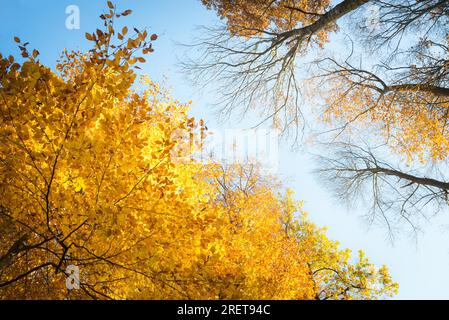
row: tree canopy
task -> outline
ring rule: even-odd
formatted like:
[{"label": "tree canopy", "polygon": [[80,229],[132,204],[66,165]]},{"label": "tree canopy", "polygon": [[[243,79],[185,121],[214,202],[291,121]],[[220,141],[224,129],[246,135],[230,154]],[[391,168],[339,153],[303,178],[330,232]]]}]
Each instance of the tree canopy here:
[{"label": "tree canopy", "polygon": [[[444,0],[345,0],[334,3],[327,1],[252,1],[202,0],[203,4],[223,19],[223,25],[216,28],[206,27],[209,36],[200,39],[192,45],[202,53],[201,59],[185,62],[185,68],[195,80],[212,79],[218,80],[218,93],[223,95],[222,112],[228,115],[238,109],[245,112],[254,107],[262,114],[262,123],[268,121],[286,133],[295,132],[294,143],[301,143],[311,136],[326,146],[326,154],[321,171],[325,183],[341,197],[356,199],[355,194],[369,195],[372,211],[388,224],[394,220],[414,226],[424,210],[441,204],[447,206],[447,164],[449,145],[447,130],[449,85],[449,2]],[[324,129],[319,132],[307,132],[306,122],[314,123],[308,127]],[[383,152],[374,152],[380,145]]]},{"label": "tree canopy", "polygon": [[[88,52],[64,51],[54,70],[39,62],[39,52],[15,37],[23,58],[0,56],[0,193],[0,299],[335,299],[371,299],[395,295],[398,286],[391,278],[386,267],[375,267],[360,251],[356,259],[351,259],[350,250],[340,249],[338,242],[327,239],[324,229],[315,226],[290,191],[283,191],[275,177],[263,176],[256,165],[233,164],[228,166],[199,157],[207,132],[204,123],[188,116],[189,106],[172,98],[169,93],[147,77],[138,78],[135,68],[152,52],[157,36],[136,28],[130,36],[127,27],[115,31],[113,20],[131,14],[130,10],[120,12],[108,1],[109,11],[101,16],[105,27],[85,35],[92,45]],[[79,269],[79,290],[72,289],[73,268]],[[185,138],[179,139],[180,131]]]}]

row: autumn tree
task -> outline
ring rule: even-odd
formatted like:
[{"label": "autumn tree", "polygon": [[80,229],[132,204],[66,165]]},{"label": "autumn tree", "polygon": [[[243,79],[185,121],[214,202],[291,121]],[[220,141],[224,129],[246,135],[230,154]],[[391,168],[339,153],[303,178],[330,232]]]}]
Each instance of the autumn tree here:
[{"label": "autumn tree", "polygon": [[[448,139],[446,127],[448,123],[449,71],[449,31],[447,27],[449,6],[446,1],[417,1],[380,7],[378,27],[370,32],[367,40],[372,48],[378,48],[377,52],[383,52],[383,60],[377,64],[357,63],[355,57],[350,57],[343,61],[327,58],[318,62],[321,72],[321,83],[328,91],[322,95],[326,103],[323,119],[335,127],[336,136],[348,131],[344,142],[334,145],[335,154],[329,154],[323,171],[328,178],[339,176],[341,184],[333,186],[340,191],[351,185],[344,194],[368,189],[372,195],[370,203],[373,213],[377,213],[389,228],[394,224],[406,222],[413,230],[418,226],[421,217],[436,212],[447,206],[447,173]],[[354,136],[365,130],[370,130],[375,139],[369,138],[370,143],[355,142]],[[344,153],[345,159],[340,158]]]},{"label": "autumn tree", "polygon": [[[137,78],[135,69],[153,50],[152,43],[158,37],[136,28],[131,36],[127,27],[115,31],[114,19],[131,14],[130,10],[120,12],[108,1],[109,10],[100,16],[105,27],[85,36],[93,44],[88,52],[65,51],[54,70],[41,64],[38,50],[28,50],[28,44],[15,37],[23,58],[0,57],[0,152],[0,298],[5,299],[356,299],[372,299],[394,295],[398,286],[391,278],[386,267],[377,268],[360,252],[357,259],[350,259],[350,250],[343,250],[307,219],[301,203],[294,200],[291,191],[284,192],[274,177],[263,177],[256,166],[235,164],[226,167],[201,156],[202,144],[207,135],[204,123],[188,116],[188,105],[176,101],[161,87],[146,77]],[[69,271],[79,269],[79,290],[71,288],[73,276]]]},{"label": "autumn tree", "polygon": [[220,96],[221,113],[226,116],[241,108],[244,113],[253,108],[259,110],[263,116],[261,123],[269,121],[284,132],[291,128],[302,128],[304,121],[303,110],[299,106],[301,95],[301,78],[297,73],[297,58],[302,57],[313,48],[322,48],[329,40],[329,35],[337,30],[337,20],[350,14],[369,0],[346,0],[334,6],[328,1],[293,1],[289,0],[273,1],[250,1],[204,0],[203,4],[210,9],[216,10],[218,15],[226,21],[225,26],[205,27],[202,33],[206,35],[187,45],[199,50],[199,58],[187,59],[183,62],[184,71],[200,85],[211,83],[216,84],[210,80],[218,80],[218,92]]},{"label": "autumn tree", "polygon": [[[222,84],[218,91],[224,94],[222,109],[225,114],[243,106],[243,113],[253,107],[263,113],[261,123],[268,120],[287,133],[291,129],[297,134],[304,131],[307,118],[317,120],[321,124],[312,126],[323,130],[313,133],[333,151],[322,164],[333,165],[322,169],[339,196],[346,195],[352,198],[354,187],[376,185],[376,192],[371,205],[388,218],[407,217],[417,214],[415,205],[391,206],[391,202],[411,204],[410,200],[416,197],[423,204],[447,204],[446,193],[445,163],[448,155],[448,138],[447,134],[449,90],[448,21],[449,3],[443,0],[405,1],[340,1],[334,5],[326,1],[239,1],[237,5],[225,0],[204,0],[202,4],[216,12],[226,25],[218,29],[208,28],[210,32],[219,36],[201,39],[192,45],[203,53],[200,60],[186,61],[185,68],[195,79],[217,79]],[[374,145],[388,145],[383,151],[399,159],[394,163],[375,155],[385,170],[373,169],[372,160],[373,153],[358,140],[359,135],[365,135],[369,131],[371,136],[365,140]],[[368,152],[368,157],[359,158],[358,147]],[[331,177],[341,177],[343,168],[347,174],[343,180]],[[354,171],[354,162],[363,173]],[[398,192],[388,192],[388,184]],[[375,184],[380,179],[385,180],[386,184]],[[394,168],[394,174],[386,168]],[[312,111],[305,107],[310,104]],[[429,164],[423,169],[424,162]]]}]

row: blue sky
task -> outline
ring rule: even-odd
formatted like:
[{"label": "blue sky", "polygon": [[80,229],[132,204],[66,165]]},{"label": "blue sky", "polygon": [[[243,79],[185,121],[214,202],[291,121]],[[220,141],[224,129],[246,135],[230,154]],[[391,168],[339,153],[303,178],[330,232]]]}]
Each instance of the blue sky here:
[{"label": "blue sky", "polygon": [[[319,225],[328,227],[328,234],[331,238],[339,240],[342,246],[355,250],[363,249],[375,264],[387,264],[394,278],[400,285],[399,299],[449,299],[449,274],[445,272],[449,267],[449,222],[444,217],[422,226],[423,232],[417,239],[399,235],[393,244],[388,239],[385,229],[374,226],[370,228],[361,217],[364,213],[363,208],[348,210],[336,200],[317,182],[316,178],[311,172],[314,168],[313,159],[304,152],[291,150],[289,141],[282,141],[280,151],[280,163],[278,175],[285,185],[294,189],[298,198],[305,200],[305,207],[311,219]],[[199,94],[198,89],[191,86],[177,67],[178,58],[184,54],[184,49],[178,46],[175,42],[188,43],[198,34],[197,25],[210,25],[219,21],[214,13],[205,9],[199,0],[169,0],[165,1],[147,0],[124,0],[115,2],[122,9],[133,9],[133,14],[122,21],[132,27],[148,27],[151,33],[157,33],[160,37],[155,43],[155,51],[142,68],[142,73],[148,74],[154,80],[163,81],[170,86],[174,97],[182,101],[193,101],[192,115],[205,119],[209,128],[219,129],[244,127],[244,123],[229,122],[220,124],[216,121],[212,106],[216,98],[213,92],[205,91]],[[19,52],[13,41],[13,36],[18,36],[24,41],[30,41],[30,46],[39,50],[43,64],[53,67],[60,53],[64,48],[73,49],[85,49],[89,44],[84,37],[84,33],[93,31],[101,25],[98,17],[106,6],[106,1],[78,0],[0,0],[0,52],[4,55],[14,54],[18,56]],[[80,10],[80,30],[68,30],[65,26],[66,15],[65,10],[68,5],[77,5]]]}]

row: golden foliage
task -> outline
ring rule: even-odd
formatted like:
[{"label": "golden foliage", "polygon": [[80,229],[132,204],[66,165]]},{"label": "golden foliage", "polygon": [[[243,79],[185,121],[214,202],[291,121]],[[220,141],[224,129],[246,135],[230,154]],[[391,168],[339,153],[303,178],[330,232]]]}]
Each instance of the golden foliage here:
[{"label": "golden foliage", "polygon": [[363,84],[356,84],[343,76],[336,79],[326,98],[325,120],[334,123],[349,123],[364,127],[374,127],[398,154],[404,155],[409,162],[416,159],[422,162],[429,160],[443,160],[447,158],[449,149],[449,141],[446,131],[449,119],[448,117],[449,103],[446,96],[435,94],[428,90],[425,85],[402,86],[398,85],[391,90],[382,91],[376,87]]},{"label": "golden foliage", "polygon": [[[0,167],[0,298],[17,299],[109,298],[118,299],[257,299],[374,298],[395,294],[397,287],[384,267],[377,269],[361,254],[355,265],[350,262],[349,250],[338,250],[338,243],[327,239],[324,232],[307,220],[300,203],[294,201],[290,191],[283,195],[278,194],[279,185],[259,175],[257,169],[234,165],[227,168],[197,159],[204,133],[204,122],[187,117],[188,106],[178,102],[151,80],[143,77],[138,88],[133,65],[144,60],[137,53],[153,51],[146,32],[139,31],[134,37],[125,38],[127,29],[117,34],[112,25],[115,7],[109,3],[110,12],[102,17],[106,27],[86,36],[94,45],[88,53],[66,51],[54,71],[38,62],[38,53],[27,55],[21,64],[12,57],[0,57],[0,146],[1,150]],[[80,290],[67,290],[65,269],[72,264],[80,268]],[[179,159],[180,144],[188,143],[188,154]],[[187,132],[188,141],[173,138],[173,132]]]},{"label": "golden foliage", "polygon": [[[251,0],[234,1],[230,0],[201,0],[207,8],[216,10],[218,15],[226,20],[229,31],[234,35],[247,36],[254,36],[269,30],[276,33],[280,33],[287,32],[299,27],[304,27],[316,22],[330,5],[330,1],[326,0],[315,1],[313,0],[283,0],[279,1]],[[330,23],[329,26],[318,31],[312,39],[322,46],[327,40],[329,31],[334,31],[336,26]]]}]

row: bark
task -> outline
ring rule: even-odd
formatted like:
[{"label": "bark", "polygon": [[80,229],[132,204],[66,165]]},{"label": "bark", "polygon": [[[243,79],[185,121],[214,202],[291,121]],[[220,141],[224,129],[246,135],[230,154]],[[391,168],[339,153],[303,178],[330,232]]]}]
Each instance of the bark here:
[{"label": "bark", "polygon": [[317,21],[307,26],[298,29],[294,29],[283,34],[288,37],[293,36],[297,36],[302,37],[309,36],[323,29],[329,25],[336,22],[339,19],[345,15],[357,9],[371,0],[344,0],[331,9],[320,17]]},{"label": "bark", "polygon": [[384,90],[385,92],[392,91],[415,91],[426,92],[431,93],[438,96],[449,96],[449,88],[423,84],[402,84],[400,85],[393,85],[389,86]]},{"label": "bark", "polygon": [[374,168],[367,168],[358,170],[354,170],[358,172],[364,172],[362,171],[369,172],[375,174],[381,173],[386,175],[393,176],[409,181],[410,183],[428,186],[431,187],[440,188],[438,189],[449,191],[449,183],[442,181],[430,178],[420,177],[409,174],[399,171],[391,169],[379,167]]},{"label": "bark", "polygon": [[0,256],[0,272],[2,271],[4,267],[8,265],[12,260],[15,255],[19,252],[25,244],[26,239],[27,241],[28,234],[25,234],[22,236],[16,241],[14,243],[10,248],[6,254],[2,256]]}]

